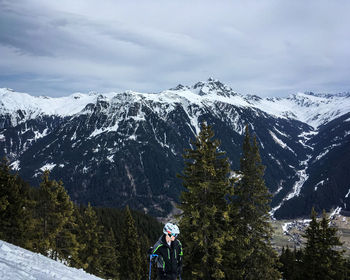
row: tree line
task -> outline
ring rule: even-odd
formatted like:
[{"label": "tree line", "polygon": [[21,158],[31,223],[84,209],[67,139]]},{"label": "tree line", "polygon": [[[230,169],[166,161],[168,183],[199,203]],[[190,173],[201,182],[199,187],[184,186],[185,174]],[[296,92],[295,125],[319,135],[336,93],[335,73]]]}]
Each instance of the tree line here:
[{"label": "tree line", "polygon": [[0,239],[62,262],[69,266],[83,269],[87,272],[106,279],[145,279],[148,272],[146,252],[150,245],[158,236],[162,229],[160,223],[154,218],[132,210],[127,207],[123,210],[107,208],[77,205],[72,202],[61,181],[51,180],[48,171],[43,172],[41,184],[36,188],[32,187],[11,170],[8,160],[4,159],[0,165]]}]

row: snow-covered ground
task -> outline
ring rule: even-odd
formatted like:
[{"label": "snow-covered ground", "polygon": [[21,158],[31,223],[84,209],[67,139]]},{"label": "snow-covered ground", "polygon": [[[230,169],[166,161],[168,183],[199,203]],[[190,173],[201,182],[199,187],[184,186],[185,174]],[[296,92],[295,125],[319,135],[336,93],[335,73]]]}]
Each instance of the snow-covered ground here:
[{"label": "snow-covered ground", "polygon": [[68,267],[61,263],[55,261],[42,255],[34,253],[0,240],[0,280],[53,280],[51,279],[59,280],[95,280],[102,279],[75,268]]}]

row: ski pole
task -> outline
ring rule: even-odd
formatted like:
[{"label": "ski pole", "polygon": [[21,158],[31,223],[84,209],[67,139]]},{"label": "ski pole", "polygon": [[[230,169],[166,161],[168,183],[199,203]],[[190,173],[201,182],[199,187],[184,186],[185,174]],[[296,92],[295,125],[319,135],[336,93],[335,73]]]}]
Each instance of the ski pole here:
[{"label": "ski pole", "polygon": [[151,280],[151,270],[152,262],[151,264],[152,259],[152,255],[150,255],[150,259],[149,264],[150,262],[149,271],[149,280]]},{"label": "ski pole", "polygon": [[150,260],[149,275],[149,280],[151,280],[151,275],[152,261],[153,257],[157,257],[159,255],[154,254],[151,254],[150,256]]}]

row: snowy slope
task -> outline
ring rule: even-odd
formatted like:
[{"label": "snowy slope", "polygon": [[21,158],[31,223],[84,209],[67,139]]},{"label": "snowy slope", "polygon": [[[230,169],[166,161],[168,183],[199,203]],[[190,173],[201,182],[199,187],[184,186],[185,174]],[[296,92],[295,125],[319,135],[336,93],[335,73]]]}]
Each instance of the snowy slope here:
[{"label": "snowy slope", "polygon": [[32,96],[26,93],[16,92],[10,89],[4,88],[0,88],[0,107],[2,113],[12,113],[18,110],[29,112],[34,115],[31,116],[34,117],[41,113],[48,115],[56,115],[65,116],[69,115],[74,114],[81,111],[87,104],[91,102],[95,102],[98,94],[87,94],[75,93],[69,96],[57,98],[46,97],[42,96]]},{"label": "snowy slope", "polygon": [[34,253],[0,240],[0,280],[49,280],[53,279],[60,280],[93,280],[102,279],[77,269],[68,267],[42,255]]},{"label": "snowy slope", "polygon": [[293,94],[286,98],[266,98],[253,102],[254,106],[268,113],[281,117],[286,117],[293,118],[308,124],[315,128],[332,120],[346,113],[350,112],[350,94],[348,93],[332,95],[305,93],[296,93],[298,94]]},{"label": "snowy slope", "polygon": [[[262,98],[255,96],[245,96],[235,93],[231,88],[217,80],[211,78],[204,82],[200,82],[192,86],[184,86],[180,85],[173,89],[164,91],[159,93],[142,93],[131,91],[120,93],[113,92],[100,94],[94,93],[75,93],[71,95],[59,98],[43,97],[35,97],[25,93],[21,93],[5,88],[0,88],[0,114],[4,114],[15,115],[20,109],[24,114],[22,121],[35,118],[39,115],[52,115],[64,117],[73,115],[82,112],[86,105],[90,104],[102,99],[115,104],[121,103],[126,97],[131,103],[143,101],[170,105],[169,112],[175,104],[180,104],[185,108],[189,105],[194,104],[200,107],[204,107],[209,104],[220,102],[246,108],[257,108],[267,113],[278,117],[295,119],[308,124],[316,128],[320,125],[328,122],[350,111],[350,94],[346,93],[333,95],[306,93],[301,93],[293,94],[285,98]],[[15,118],[12,123],[16,123]]]}]

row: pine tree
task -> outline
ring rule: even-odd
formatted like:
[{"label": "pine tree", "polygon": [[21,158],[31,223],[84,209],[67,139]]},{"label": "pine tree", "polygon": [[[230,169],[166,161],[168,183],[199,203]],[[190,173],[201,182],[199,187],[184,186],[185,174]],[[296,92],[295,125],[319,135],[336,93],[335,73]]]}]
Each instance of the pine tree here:
[{"label": "pine tree", "polygon": [[230,168],[229,163],[223,152],[219,152],[219,141],[214,139],[214,133],[209,125],[203,123],[199,134],[193,143],[193,149],[187,149],[184,155],[185,163],[184,173],[178,176],[182,179],[185,190],[181,195],[181,201],[179,208],[183,211],[180,222],[181,237],[186,255],[184,259],[184,278],[193,279],[224,279],[223,257],[225,241],[230,238],[228,227],[228,205],[227,201],[232,193],[231,183],[229,178]]},{"label": "pine tree", "polygon": [[103,276],[101,260],[101,242],[100,238],[103,231],[103,227],[99,224],[96,213],[93,209],[89,203],[87,208],[84,210],[78,225],[79,229],[78,237],[79,241],[83,246],[78,255],[83,268],[89,273],[99,276]]},{"label": "pine tree", "polygon": [[123,279],[141,279],[142,275],[142,258],[141,254],[139,238],[135,224],[135,222],[131,214],[129,207],[127,206],[124,213],[124,222],[122,232],[120,248],[120,267],[121,265],[120,278]]},{"label": "pine tree", "polygon": [[297,251],[296,248],[292,251],[290,250],[288,246],[287,247],[287,248],[282,247],[282,252],[279,258],[279,260],[281,264],[280,270],[284,279],[289,280],[294,280],[303,279],[301,272],[302,267],[301,266],[301,259],[300,255],[301,251]]},{"label": "pine tree", "polygon": [[77,256],[76,256],[70,260],[70,266],[77,268],[87,268],[84,265],[83,261],[80,259],[81,253],[86,247],[86,243],[85,245],[84,240],[85,237],[84,232],[81,231],[84,230],[83,222],[83,218],[82,215],[84,211],[82,208],[75,204],[73,204],[73,211],[74,223],[69,225],[72,227],[70,228],[70,232],[75,235],[76,240],[78,241]]},{"label": "pine tree", "polygon": [[75,258],[77,257],[77,252],[79,245],[74,234],[72,232],[74,226],[73,205],[61,181],[50,180],[49,175],[49,171],[45,171],[42,178],[42,181],[39,187],[39,200],[37,204],[36,214],[38,219],[37,230],[37,238],[35,246],[35,250],[56,260],[58,259],[63,260],[69,263]]},{"label": "pine tree", "polygon": [[323,254],[329,259],[325,263],[329,262],[330,266],[330,270],[328,271],[332,279],[345,279],[345,260],[343,255],[345,250],[340,250],[336,247],[342,246],[342,243],[337,235],[338,231],[336,227],[330,227],[330,221],[325,211],[323,211],[321,222],[320,220],[321,238],[322,242],[321,242]]},{"label": "pine tree", "polygon": [[311,221],[306,231],[304,236],[307,240],[304,252],[303,263],[303,275],[309,279],[345,279],[345,261],[343,257],[343,251],[336,250],[336,246],[342,245],[337,234],[337,229],[329,226],[329,220],[326,216],[325,212],[323,212],[323,216],[320,222],[317,221],[317,214],[314,209],[312,209],[311,216]]},{"label": "pine tree", "polygon": [[316,213],[313,207],[311,214],[311,221],[307,229],[304,236],[307,240],[306,247],[304,251],[303,261],[304,267],[304,273],[311,279],[316,279],[318,267],[318,262],[320,258],[319,252],[319,241],[320,243],[319,237],[320,227],[317,221]]},{"label": "pine tree", "polygon": [[38,219],[37,230],[38,235],[37,242],[35,245],[35,250],[43,255],[47,256],[49,252],[54,246],[55,241],[55,237],[59,231],[62,225],[56,223],[59,221],[58,213],[55,211],[57,204],[57,196],[56,192],[57,186],[57,181],[49,181],[49,172],[45,171],[42,177],[42,181],[39,186],[39,199],[37,204],[36,213]]},{"label": "pine tree", "polygon": [[269,218],[270,202],[271,196],[265,184],[263,177],[265,168],[262,164],[257,143],[256,137],[251,141],[248,127],[247,125],[243,145],[243,154],[240,163],[240,179],[236,186],[234,199],[230,209],[230,214],[232,226],[236,227],[236,232],[234,240],[228,243],[227,248],[230,250],[235,250],[235,258],[231,259],[232,263],[228,279],[280,279],[280,274],[276,268],[278,261],[276,252],[273,249],[270,242],[273,230],[269,222]]},{"label": "pine tree", "polygon": [[[141,242],[141,246],[142,264],[142,275],[148,275],[149,271],[149,262],[148,253],[147,253],[149,249],[152,245],[149,239],[146,234],[139,234]],[[140,233],[140,230],[139,231]]]},{"label": "pine tree", "polygon": [[63,224],[63,226],[56,236],[55,241],[54,247],[52,251],[52,255],[54,259],[58,259],[66,261],[70,265],[77,260],[78,256],[78,252],[80,248],[80,245],[75,234],[77,226],[74,215],[74,206],[62,184],[62,182],[59,182],[57,193],[57,202],[58,202],[56,210],[60,214],[60,218]]},{"label": "pine tree", "polygon": [[11,171],[8,160],[5,158],[0,164],[0,239],[4,240],[11,243],[28,249],[32,249],[32,242],[34,231],[33,226],[34,228],[35,221],[33,218],[33,213],[34,201],[29,199],[29,186],[24,183],[17,175],[11,173]]},{"label": "pine tree", "polygon": [[103,233],[100,239],[101,245],[100,251],[101,261],[101,266],[103,273],[103,277],[107,279],[115,279],[113,280],[119,279],[119,272],[120,268],[119,263],[119,257],[118,253],[119,253],[116,249],[116,241],[114,233],[112,229],[109,229],[109,231]]}]

